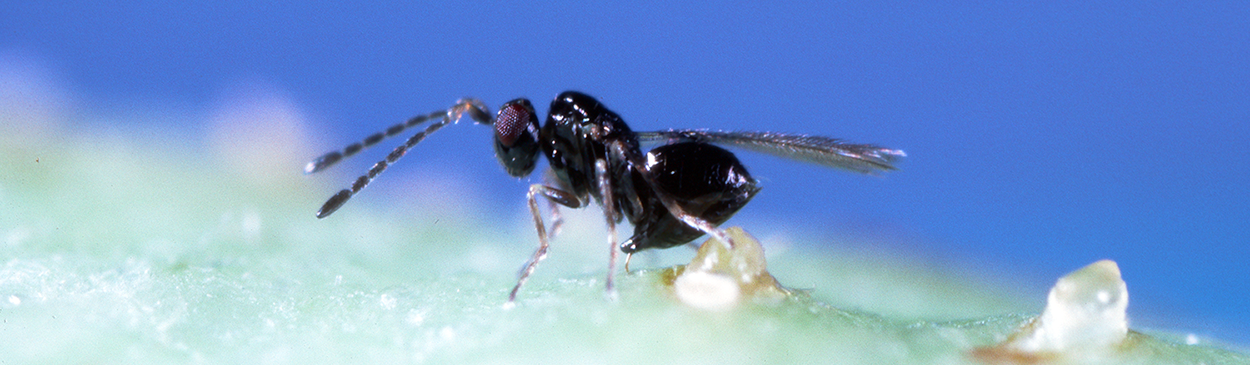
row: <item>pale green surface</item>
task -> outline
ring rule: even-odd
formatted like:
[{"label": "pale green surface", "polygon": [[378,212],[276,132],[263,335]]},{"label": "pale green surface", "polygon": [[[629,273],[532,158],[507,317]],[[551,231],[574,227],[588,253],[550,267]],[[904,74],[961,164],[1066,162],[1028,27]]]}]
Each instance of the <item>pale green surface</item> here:
[{"label": "pale green surface", "polygon": [[[607,254],[599,218],[592,209],[569,216],[570,225],[511,310],[502,309],[516,272],[536,244],[523,212],[503,223],[467,221],[453,203],[404,200],[403,204],[424,204],[405,211],[355,205],[326,220],[314,220],[311,212],[344,178],[298,176],[306,151],[269,146],[174,145],[172,140],[102,133],[0,128],[0,268],[0,363],[516,363],[966,363],[968,350],[996,343],[1033,316],[999,290],[898,258],[763,240],[771,271],[784,286],[811,290],[776,306],[748,306],[724,313],[703,312],[679,305],[660,282],[657,269],[618,277],[619,301],[606,301],[601,283]],[[1233,352],[1130,334],[1131,347],[1110,363],[1250,363],[1250,358]],[[681,248],[636,258],[635,267],[656,267],[690,259],[694,252]],[[1043,304],[1044,292],[1026,302]],[[268,148],[265,154],[234,153]]]}]

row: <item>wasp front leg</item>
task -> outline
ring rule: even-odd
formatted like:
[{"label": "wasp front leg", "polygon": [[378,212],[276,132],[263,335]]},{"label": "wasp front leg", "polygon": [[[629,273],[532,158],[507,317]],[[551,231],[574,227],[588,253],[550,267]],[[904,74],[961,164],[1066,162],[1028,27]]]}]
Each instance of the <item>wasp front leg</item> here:
[{"label": "wasp front leg", "polygon": [[[560,211],[561,204],[554,199],[548,199],[547,201],[551,219],[551,224],[547,235],[548,239],[554,239],[562,230],[564,223],[564,218]],[[548,170],[544,175],[544,180],[548,186],[560,186],[559,180],[551,170]],[[568,191],[569,189],[565,186],[561,186],[561,190]]]},{"label": "wasp front leg", "polygon": [[534,219],[540,245],[519,275],[518,281],[509,295],[508,304],[513,303],[521,287],[533,272],[539,262],[546,258],[549,245],[549,236],[540,211],[537,200],[540,195],[553,205],[557,204],[572,208],[578,208],[583,206],[584,202],[572,193],[552,187],[539,184],[531,185],[528,195],[528,204]]}]

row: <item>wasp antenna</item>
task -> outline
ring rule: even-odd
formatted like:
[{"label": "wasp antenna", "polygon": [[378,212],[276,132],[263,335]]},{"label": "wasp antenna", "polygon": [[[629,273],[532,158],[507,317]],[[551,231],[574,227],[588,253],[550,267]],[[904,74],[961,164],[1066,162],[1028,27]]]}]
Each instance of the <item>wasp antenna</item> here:
[{"label": "wasp antenna", "polygon": [[[316,173],[336,164],[343,159],[352,156],[366,148],[370,147],[385,139],[399,134],[407,129],[431,120],[449,116],[454,113],[458,115],[468,111],[473,118],[480,121],[481,115],[488,115],[481,103],[475,99],[462,99],[452,108],[413,117],[402,123],[395,124],[380,132],[370,135],[361,141],[349,145],[338,151],[332,151],[321,156],[308,163],[304,169],[306,174]],[[489,120],[489,116],[485,117]]]},{"label": "wasp antenna", "polygon": [[306,174],[316,173],[325,169],[337,163],[343,159],[352,156],[366,148],[374,145],[386,138],[399,134],[408,128],[425,122],[431,119],[436,119],[445,115],[447,111],[439,111],[428,114],[417,116],[410,119],[403,123],[396,124],[381,132],[378,132],[367,137],[362,141],[348,145],[340,151],[333,151],[319,157],[308,163],[304,169]]},{"label": "wasp antenna", "polygon": [[363,142],[350,145],[341,152],[336,151],[327,154],[309,163],[305,168],[306,174],[320,171],[344,158],[356,153],[365,147],[371,146],[384,138],[399,133],[408,127],[417,125],[427,120],[442,117],[439,121],[428,126],[423,130],[413,135],[403,144],[397,147],[384,159],[374,164],[365,175],[360,176],[354,181],[349,189],[343,189],[327,200],[316,214],[317,218],[324,218],[340,208],[353,195],[361,190],[388,167],[405,155],[407,151],[431,134],[441,128],[458,120],[466,111],[477,121],[483,114],[489,118],[486,109],[481,102],[475,99],[461,99],[456,105],[446,110],[412,118],[406,123],[393,126],[385,131],[373,135],[367,138]]},{"label": "wasp antenna", "polygon": [[316,215],[317,218],[323,218],[331,214],[339,208],[350,198],[353,193],[350,189],[343,189],[326,201],[318,211]]}]

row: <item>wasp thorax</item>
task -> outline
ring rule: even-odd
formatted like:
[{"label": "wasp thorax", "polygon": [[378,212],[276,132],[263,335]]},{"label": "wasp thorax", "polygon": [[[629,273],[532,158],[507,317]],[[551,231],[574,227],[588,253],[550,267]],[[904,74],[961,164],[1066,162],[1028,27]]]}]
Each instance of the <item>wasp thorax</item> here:
[{"label": "wasp thorax", "polygon": [[495,134],[495,148],[498,159],[508,173],[516,178],[528,175],[534,169],[538,156],[538,145],[537,141],[538,127],[538,120],[533,108],[528,100],[523,98],[508,102],[501,107],[494,122]]}]

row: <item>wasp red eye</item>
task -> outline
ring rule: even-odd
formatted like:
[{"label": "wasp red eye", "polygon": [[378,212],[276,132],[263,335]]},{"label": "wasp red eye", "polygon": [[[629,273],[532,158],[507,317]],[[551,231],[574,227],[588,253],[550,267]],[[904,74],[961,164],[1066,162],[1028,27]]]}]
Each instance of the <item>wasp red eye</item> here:
[{"label": "wasp red eye", "polygon": [[522,98],[508,102],[501,107],[494,122],[496,155],[507,172],[512,176],[521,177],[529,174],[537,162],[539,146],[537,142],[538,134],[538,126],[537,117],[532,106],[528,100]]},{"label": "wasp red eye", "polygon": [[531,119],[535,118],[532,108],[527,108],[519,103],[508,103],[501,108],[495,122],[496,137],[501,144],[506,147],[510,147],[514,146],[519,138],[528,131]]}]

